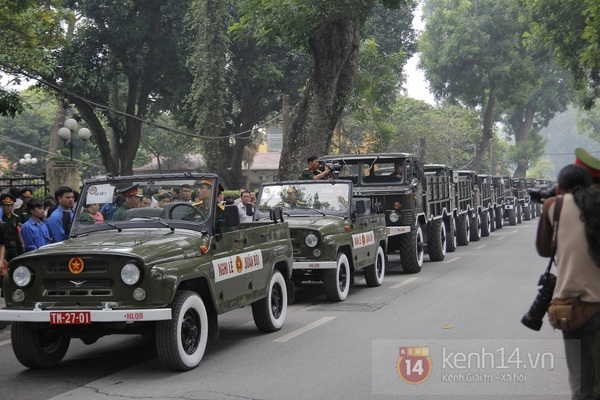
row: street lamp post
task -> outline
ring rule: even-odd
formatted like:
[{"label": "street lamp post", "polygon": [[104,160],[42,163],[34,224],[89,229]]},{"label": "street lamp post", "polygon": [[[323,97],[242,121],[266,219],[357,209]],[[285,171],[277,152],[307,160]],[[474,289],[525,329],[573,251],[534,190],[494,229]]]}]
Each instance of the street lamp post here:
[{"label": "street lamp post", "polygon": [[37,164],[38,160],[37,158],[31,156],[31,154],[27,153],[19,160],[19,164],[23,165],[24,166]]},{"label": "street lamp post", "polygon": [[[73,153],[74,143],[72,135],[77,129],[77,120],[70,118],[65,121],[63,127],[59,128],[57,133],[59,137],[63,140],[64,146],[69,148],[70,156],[70,161],[73,162]],[[91,132],[88,128],[82,127],[77,133],[78,137],[85,142],[91,137]]]}]

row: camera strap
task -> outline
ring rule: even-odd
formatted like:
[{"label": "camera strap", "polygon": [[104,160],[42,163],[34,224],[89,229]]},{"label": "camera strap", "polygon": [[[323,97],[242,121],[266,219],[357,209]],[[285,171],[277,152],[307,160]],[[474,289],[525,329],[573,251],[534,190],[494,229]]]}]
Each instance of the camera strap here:
[{"label": "camera strap", "polygon": [[553,234],[551,244],[551,257],[547,268],[545,273],[549,273],[551,269],[553,263],[556,264],[555,260],[555,256],[557,244],[557,235],[560,215],[562,207],[563,200],[563,196],[557,196],[556,198],[554,211],[553,216]]}]

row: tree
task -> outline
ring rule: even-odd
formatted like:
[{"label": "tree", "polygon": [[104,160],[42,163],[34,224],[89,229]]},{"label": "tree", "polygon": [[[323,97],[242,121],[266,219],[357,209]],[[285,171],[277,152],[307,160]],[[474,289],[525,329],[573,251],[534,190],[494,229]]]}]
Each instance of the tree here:
[{"label": "tree", "polygon": [[522,16],[521,9],[511,0],[496,0],[492,2],[473,2],[465,0],[429,0],[426,7],[427,27],[422,39],[422,63],[434,92],[438,98],[446,98],[482,110],[482,134],[471,168],[482,171],[482,162],[492,140],[494,124],[502,120],[511,126],[518,147],[516,176],[524,176],[528,167],[540,154],[541,150],[531,138],[530,133],[545,125],[556,112],[564,110],[567,100],[562,83],[566,77],[553,65],[551,56],[541,51],[536,46],[525,46],[522,39],[528,27],[528,19]]},{"label": "tree", "polygon": [[580,103],[587,109],[591,109],[600,93],[600,3],[596,1],[562,0],[523,0],[526,9],[530,14],[533,21],[531,28],[532,40],[540,42],[556,53],[561,65],[572,72]]},{"label": "tree", "polygon": [[[61,41],[60,10],[54,5],[59,1],[13,0],[7,0],[0,3],[0,70],[9,73],[16,73],[22,68],[42,68],[43,53],[53,48]],[[14,117],[24,111],[26,104],[15,90],[0,88],[0,116]],[[20,78],[14,78],[18,83]]]},{"label": "tree", "polygon": [[[290,113],[290,129],[285,136],[278,176],[283,179],[297,177],[305,162],[306,154],[322,154],[329,149],[334,130],[341,114],[350,98],[355,82],[362,28],[376,0],[248,0],[245,5],[245,12],[241,24],[255,32],[255,36],[267,40],[281,40],[296,49],[303,49],[309,53],[314,63],[301,99]],[[401,0],[384,0],[381,4],[398,7],[408,2]]]}]

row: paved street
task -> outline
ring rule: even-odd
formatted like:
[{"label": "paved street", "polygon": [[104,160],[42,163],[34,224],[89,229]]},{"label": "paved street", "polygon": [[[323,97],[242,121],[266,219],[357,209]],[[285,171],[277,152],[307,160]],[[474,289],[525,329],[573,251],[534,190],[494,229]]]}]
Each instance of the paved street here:
[{"label": "paved street", "polygon": [[107,336],[89,347],[74,339],[63,363],[50,370],[27,370],[15,360],[10,344],[9,328],[0,331],[0,399],[227,399],[430,399],[566,399],[568,391],[561,336],[545,322],[540,333],[527,329],[519,322],[537,294],[536,282],[548,262],[535,254],[534,243],[537,219],[513,227],[507,226],[446,256],[443,262],[426,262],[419,274],[409,275],[390,269],[381,288],[369,288],[359,277],[346,302],[326,303],[320,284],[305,285],[298,289],[296,303],[289,307],[286,323],[280,332],[264,335],[256,330],[249,307],[221,316],[221,337],[209,344],[200,367],[185,373],[166,371],[158,361],[152,340],[134,336]]}]

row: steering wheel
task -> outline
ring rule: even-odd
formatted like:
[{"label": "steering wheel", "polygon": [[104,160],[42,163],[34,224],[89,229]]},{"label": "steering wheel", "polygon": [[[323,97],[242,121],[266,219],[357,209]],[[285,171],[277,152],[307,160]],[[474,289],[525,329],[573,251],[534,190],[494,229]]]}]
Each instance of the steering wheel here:
[{"label": "steering wheel", "polygon": [[[191,204],[186,202],[181,202],[172,206],[169,210],[168,215],[168,219],[174,219],[173,216],[174,212],[177,208],[181,208],[178,214],[175,219],[187,220],[191,220],[191,221],[204,219],[203,212]],[[189,208],[189,210],[182,209],[184,207]]]}]

